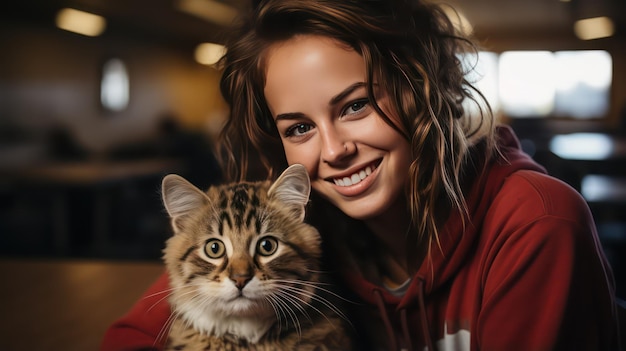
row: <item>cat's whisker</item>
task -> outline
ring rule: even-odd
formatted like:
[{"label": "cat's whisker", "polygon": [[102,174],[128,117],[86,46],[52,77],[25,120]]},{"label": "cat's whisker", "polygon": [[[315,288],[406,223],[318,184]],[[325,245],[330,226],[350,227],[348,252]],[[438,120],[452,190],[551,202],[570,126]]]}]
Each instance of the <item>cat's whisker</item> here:
[{"label": "cat's whisker", "polygon": [[271,304],[274,309],[277,321],[278,321],[278,333],[279,335],[282,327],[282,326],[283,316],[284,318],[285,328],[288,328],[288,324],[287,317],[285,313],[280,306],[280,302],[275,296],[271,295],[267,295],[266,297],[267,301]]},{"label": "cat's whisker", "polygon": [[[315,300],[321,303],[334,312],[338,310],[333,304],[329,302],[325,299],[317,297],[314,293],[303,289],[291,286],[284,286],[280,288],[284,293],[288,292],[294,292],[298,294],[303,295],[311,300]],[[303,304],[314,310],[324,317],[330,322],[325,314],[319,309],[314,306],[308,301],[298,298]]]},{"label": "cat's whisker", "polygon": [[[333,303],[327,299],[314,292],[295,286],[281,286],[281,289],[288,290],[304,295],[312,300],[314,300],[319,302],[346,321],[351,324],[347,316],[337,307]],[[324,315],[326,317],[322,312],[316,309],[320,314]],[[312,308],[315,308],[309,303],[308,305]]]},{"label": "cat's whisker", "polygon": [[289,294],[287,290],[286,290],[281,287],[275,292],[276,294],[281,296],[286,299],[303,314],[308,316],[306,310],[303,305],[307,305],[307,302],[303,299],[295,295],[291,294]]},{"label": "cat's whisker", "polygon": [[276,317],[276,319],[279,325],[279,329],[280,327],[280,320],[279,311],[272,300],[272,296],[271,295],[267,295],[263,297],[272,308]]},{"label": "cat's whisker", "polygon": [[300,311],[300,315],[306,316],[310,323],[312,319],[308,313],[304,306],[308,305],[307,301],[295,295],[291,294],[287,291],[282,289],[280,289],[275,293],[280,296],[284,299],[288,301],[296,308]]},{"label": "cat's whisker", "polygon": [[344,297],[329,289],[327,289],[319,285],[333,286],[329,283],[313,282],[305,280],[296,280],[298,279],[290,280],[286,280],[276,279],[275,281],[280,283],[291,284],[298,284],[314,288],[320,291],[324,292],[337,298],[345,302],[353,304],[358,304],[358,302],[353,301]]},{"label": "cat's whisker", "polygon": [[289,328],[289,319],[293,319],[293,318],[290,312],[291,312],[289,307],[285,305],[285,302],[278,298],[275,297],[277,296],[270,295],[273,300],[275,303],[277,308],[280,313],[277,315],[277,319],[282,320],[284,320],[286,330],[287,329]]},{"label": "cat's whisker", "polygon": [[320,286],[321,285],[325,285],[332,286],[332,284],[326,283],[322,283],[300,280],[286,280],[276,279],[275,282],[289,284],[299,284],[305,286],[312,287],[318,290],[329,294],[348,303],[357,304],[357,302],[352,301],[340,295],[333,291]]},{"label": "cat's whisker", "polygon": [[157,305],[166,299],[170,298],[177,290],[181,290],[186,289],[190,287],[197,286],[201,286],[201,284],[191,284],[186,286],[174,287],[167,289],[162,290],[158,292],[151,294],[143,298],[145,299],[159,295],[163,294],[167,294],[155,302],[148,308],[148,312],[150,311]]},{"label": "cat's whisker", "polygon": [[174,322],[179,315],[179,313],[175,312],[170,314],[168,318],[157,335],[153,344],[155,347],[157,342],[162,339],[166,339],[170,332]]},{"label": "cat's whisker", "polygon": [[152,309],[163,301],[167,299],[171,296],[171,293],[169,293],[169,294],[161,298],[155,302],[149,307],[147,311],[150,312]]},{"label": "cat's whisker", "polygon": [[[279,291],[277,295],[281,294],[282,299],[277,299],[277,301],[280,305],[284,306],[289,315],[296,330],[300,338],[302,334],[301,326],[300,322],[298,318],[298,314],[293,309],[291,306],[302,308],[300,304],[294,302],[288,294],[283,294]],[[302,311],[305,313],[306,315],[306,311]]]},{"label": "cat's whisker", "polygon": [[174,288],[165,289],[143,297],[143,299],[148,299],[159,295],[166,294],[167,294],[175,290],[180,288],[178,287],[172,287]]},{"label": "cat's whisker", "polygon": [[[149,310],[165,299],[170,297],[177,292],[170,292],[168,295],[162,298],[155,303]],[[178,294],[179,298],[180,297],[191,294],[197,293],[197,291],[195,290],[191,290]],[[181,288],[180,290],[182,290]],[[192,298],[193,300],[193,297]]]},{"label": "cat's whisker", "polygon": [[160,295],[165,294],[167,294],[161,298],[154,303],[148,308],[148,312],[149,312],[157,305],[166,299],[168,299],[172,294],[175,290],[181,289],[184,287],[172,287],[174,288],[165,289],[155,293],[149,295],[143,298],[146,299]]},{"label": "cat's whisker", "polygon": [[332,271],[320,270],[308,268],[304,268],[303,270],[308,272],[315,273],[322,275],[331,275]]},{"label": "cat's whisker", "polygon": [[189,305],[189,307],[206,306],[208,303],[208,301],[212,300],[211,296],[206,296],[208,295],[201,294],[196,290],[190,290],[178,296],[181,297],[185,295],[189,295],[193,294],[194,295],[190,296],[188,300],[181,304],[179,304],[180,307],[184,307],[185,311]]}]

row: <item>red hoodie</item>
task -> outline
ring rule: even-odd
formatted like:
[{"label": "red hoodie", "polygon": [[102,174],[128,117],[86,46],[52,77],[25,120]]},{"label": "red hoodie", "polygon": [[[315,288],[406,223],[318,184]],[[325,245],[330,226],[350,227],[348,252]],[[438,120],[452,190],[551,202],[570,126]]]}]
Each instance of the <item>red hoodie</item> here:
[{"label": "red hoodie", "polygon": [[[592,217],[584,199],[568,185],[546,175],[544,170],[521,151],[517,139],[507,126],[498,129],[500,149],[507,161],[494,161],[473,186],[467,199],[471,221],[464,222],[454,211],[440,233],[440,242],[432,247],[430,259],[426,259],[402,297],[393,296],[387,289],[365,279],[357,268],[346,264],[343,275],[344,281],[363,303],[356,305],[354,318],[365,330],[357,330],[365,345],[374,350],[461,350],[614,350],[618,348],[617,321],[612,273],[602,252]],[[157,281],[125,316],[113,324],[106,333],[101,350],[106,351],[152,349],[160,349],[162,340],[157,340],[171,312],[162,292],[169,288],[165,274]]]}]

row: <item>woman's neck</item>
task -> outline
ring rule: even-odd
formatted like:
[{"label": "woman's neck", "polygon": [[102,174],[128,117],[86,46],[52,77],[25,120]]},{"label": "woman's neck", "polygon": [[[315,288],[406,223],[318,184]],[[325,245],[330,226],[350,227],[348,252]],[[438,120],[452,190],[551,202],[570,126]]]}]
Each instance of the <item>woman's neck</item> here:
[{"label": "woman's neck", "polygon": [[414,233],[411,229],[410,218],[406,205],[404,201],[399,201],[381,215],[371,219],[366,220],[365,223],[369,229],[379,240],[386,252],[387,259],[382,260],[380,269],[386,271],[386,275],[391,279],[397,283],[401,283],[410,277],[418,269],[418,263],[415,259],[418,254],[417,240]]}]

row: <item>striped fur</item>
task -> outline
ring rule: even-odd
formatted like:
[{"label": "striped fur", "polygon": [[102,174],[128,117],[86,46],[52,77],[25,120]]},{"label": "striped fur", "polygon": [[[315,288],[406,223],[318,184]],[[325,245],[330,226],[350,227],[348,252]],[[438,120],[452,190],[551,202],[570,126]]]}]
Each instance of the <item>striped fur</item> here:
[{"label": "striped fur", "polygon": [[171,175],[163,179],[162,193],[165,207],[170,215],[174,236],[168,240],[163,256],[171,281],[170,303],[172,307],[172,316],[163,334],[168,334],[167,350],[349,350],[350,341],[345,326],[346,319],[331,300],[332,294],[326,285],[320,284],[320,235],[314,228],[303,221],[310,188],[308,176],[303,166],[295,165],[289,168],[274,182],[237,183],[213,187],[204,193],[179,176]]}]

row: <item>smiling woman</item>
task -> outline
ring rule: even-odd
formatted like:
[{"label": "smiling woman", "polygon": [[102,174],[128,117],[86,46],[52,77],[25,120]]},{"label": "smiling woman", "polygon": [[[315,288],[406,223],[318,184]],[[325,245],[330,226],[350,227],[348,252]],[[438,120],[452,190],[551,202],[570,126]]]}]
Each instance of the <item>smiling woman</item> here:
[{"label": "smiling woman", "polygon": [[[375,109],[369,105],[365,64],[361,56],[341,43],[320,36],[297,36],[270,49],[267,58],[267,77],[264,91],[268,106],[275,120],[288,164],[299,163],[305,165],[313,181],[311,187],[349,216],[368,221],[371,225],[386,218],[385,213],[396,212],[409,216],[407,212],[398,210],[406,207],[402,193],[411,158],[410,144],[397,130],[383,121]],[[385,97],[380,95],[377,104],[384,110],[389,110]],[[398,117],[390,117],[398,124]],[[401,223],[409,222],[407,217]]]}]

